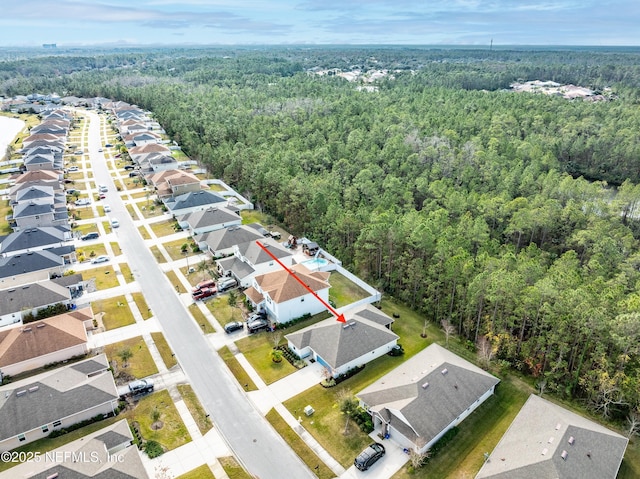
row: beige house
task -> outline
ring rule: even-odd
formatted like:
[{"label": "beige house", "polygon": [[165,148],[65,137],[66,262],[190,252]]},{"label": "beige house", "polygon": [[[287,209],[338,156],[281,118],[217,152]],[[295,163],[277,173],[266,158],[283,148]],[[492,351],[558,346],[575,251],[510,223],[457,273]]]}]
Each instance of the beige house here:
[{"label": "beige house", "polygon": [[47,436],[51,431],[70,426],[97,416],[113,414],[118,405],[118,396],[116,386],[105,354],[101,355],[0,387],[0,452],[11,450]]},{"label": "beige house", "polygon": [[0,329],[0,375],[5,376],[12,376],[50,364],[85,355],[89,350],[87,342],[87,326],[91,326],[93,315],[91,308],[88,307],[78,310],[22,325]]},{"label": "beige house", "polygon": [[151,174],[146,177],[147,181],[156,188],[158,198],[163,198],[181,195],[181,194],[200,191],[202,187],[200,179],[195,175],[189,172],[174,169],[172,170],[166,170]]}]

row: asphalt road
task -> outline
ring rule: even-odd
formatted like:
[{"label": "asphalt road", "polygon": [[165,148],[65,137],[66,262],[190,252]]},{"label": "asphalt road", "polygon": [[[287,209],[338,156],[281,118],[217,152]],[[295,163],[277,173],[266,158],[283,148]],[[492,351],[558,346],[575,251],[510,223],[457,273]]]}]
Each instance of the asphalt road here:
[{"label": "asphalt road", "polygon": [[111,205],[113,211],[108,216],[119,219],[120,227],[114,230],[131,270],[139,284],[148,304],[160,323],[166,338],[197,395],[213,423],[238,458],[253,476],[260,479],[280,479],[284,477],[299,479],[316,477],[252,405],[223,362],[204,337],[199,327],[188,315],[168,278],[163,274],[156,261],[142,239],[116,190],[102,153],[97,152],[101,145],[98,115],[88,111],[86,117],[91,120],[89,127],[89,152],[96,183],[108,185],[110,190],[105,201]]}]

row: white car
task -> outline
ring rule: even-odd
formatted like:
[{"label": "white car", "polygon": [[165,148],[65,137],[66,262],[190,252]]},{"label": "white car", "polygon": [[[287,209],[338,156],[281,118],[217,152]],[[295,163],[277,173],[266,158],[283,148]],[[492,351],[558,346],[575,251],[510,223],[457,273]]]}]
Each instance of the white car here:
[{"label": "white car", "polygon": [[114,218],[115,219],[111,219],[110,222],[112,228],[118,228],[120,225],[118,220]]},{"label": "white car", "polygon": [[108,192],[108,187],[105,185],[99,185],[98,190],[99,188],[99,192],[104,193]]},{"label": "white car", "polygon": [[88,199],[86,198],[82,198],[80,199],[79,199],[74,202],[75,206],[85,206],[90,204],[92,202]]},{"label": "white car", "polygon": [[79,167],[75,166],[71,166],[73,167],[69,167],[68,170],[70,172],[75,172],[79,171]]},{"label": "white car", "polygon": [[98,152],[102,152],[101,153],[104,151],[102,150],[104,149],[100,148],[99,147]]},{"label": "white car", "polygon": [[106,213],[111,212],[111,209],[109,205],[108,204],[104,204],[106,205],[103,205],[104,211]]},{"label": "white car", "polygon": [[96,264],[100,263],[107,262],[110,260],[109,256],[104,255],[100,255],[92,259],[91,262],[92,264]]}]

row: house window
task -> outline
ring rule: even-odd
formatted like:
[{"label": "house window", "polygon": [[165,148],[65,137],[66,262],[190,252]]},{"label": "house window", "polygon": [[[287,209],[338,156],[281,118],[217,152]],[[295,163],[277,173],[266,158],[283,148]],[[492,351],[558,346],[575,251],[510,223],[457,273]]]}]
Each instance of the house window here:
[{"label": "house window", "polygon": [[43,425],[41,428],[43,433],[47,433],[49,430],[48,425]]},{"label": "house window", "polygon": [[17,437],[20,442],[22,442],[26,440],[26,438],[24,434],[19,434]]},{"label": "house window", "polygon": [[61,421],[57,420],[59,421],[54,421],[53,423],[53,427],[57,427],[61,425]]}]

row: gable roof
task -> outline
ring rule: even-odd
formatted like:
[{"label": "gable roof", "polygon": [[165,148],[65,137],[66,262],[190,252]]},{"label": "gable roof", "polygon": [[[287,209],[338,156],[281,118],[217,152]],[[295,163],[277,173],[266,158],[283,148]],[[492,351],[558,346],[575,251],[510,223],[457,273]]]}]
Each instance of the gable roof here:
[{"label": "gable roof", "polygon": [[191,192],[180,195],[176,197],[170,198],[163,200],[167,208],[172,211],[180,210],[197,207],[211,205],[217,205],[224,206],[227,202],[227,200],[218,194],[208,191],[198,191],[196,192]]},{"label": "gable roof", "polygon": [[[310,294],[306,288],[287,271],[283,269],[256,276],[255,280],[259,287],[264,293],[269,295],[276,304],[283,303],[290,300]],[[297,264],[290,268],[314,293],[330,287],[328,280],[330,273],[326,272],[312,272],[302,264]]]},{"label": "gable roof", "polygon": [[10,234],[5,237],[0,239],[0,253],[9,253],[16,251],[32,249],[40,247],[58,245],[66,241],[66,237],[69,233],[69,228],[50,226],[35,228],[21,230]]},{"label": "gable roof", "polygon": [[0,315],[4,315],[45,306],[70,300],[70,293],[68,289],[51,281],[43,281],[4,290],[0,290]]},{"label": "gable roof", "polygon": [[[25,326],[9,327],[0,329],[0,368],[25,361],[88,342],[84,320],[79,320],[81,316],[66,313],[41,320],[32,322]],[[84,308],[79,314],[91,313],[91,308]]]},{"label": "gable roof", "polygon": [[211,250],[215,251],[228,249],[236,245],[263,238],[263,236],[251,228],[244,225],[237,226],[233,226],[194,236],[197,242],[205,242]]},{"label": "gable roof", "polygon": [[[399,336],[377,322],[366,318],[360,313],[374,307],[369,305],[344,312],[346,323],[337,322],[333,317],[325,320],[296,332],[285,336],[298,350],[309,347],[334,369],[338,368],[378,348],[397,340]],[[389,318],[389,322],[394,321]]]},{"label": "gable roof", "polygon": [[49,181],[60,181],[60,172],[52,170],[32,170],[24,173],[14,178],[15,184],[42,180]]},{"label": "gable roof", "polygon": [[[517,478],[526,479],[555,478],[561,479],[572,478],[589,479],[616,478],[628,442],[626,438],[588,419],[535,395],[531,395],[475,478]],[[566,450],[565,458],[561,457]]]},{"label": "gable roof", "polygon": [[165,146],[155,143],[144,144],[146,145],[136,146],[129,149],[129,153],[132,158],[138,155],[146,153],[157,152],[161,152],[165,153],[169,155],[171,154],[171,150]]},{"label": "gable roof", "polygon": [[427,444],[470,407],[484,394],[499,382],[497,378],[444,348],[434,343],[429,346],[360,392],[356,396],[371,410],[387,420],[406,437],[417,445],[422,441]]},{"label": "gable roof", "polygon": [[32,185],[27,188],[23,188],[16,193],[16,201],[20,202],[25,201],[43,199],[50,199],[54,197],[54,189],[52,186],[38,185]]},{"label": "gable roof", "polygon": [[8,278],[27,273],[57,268],[64,266],[64,261],[60,256],[55,254],[48,250],[39,250],[36,251],[0,258],[0,279]]},{"label": "gable roof", "polygon": [[71,416],[104,403],[117,400],[118,395],[112,374],[108,371],[109,365],[105,354],[95,357],[0,387],[0,441],[40,427],[53,421]]},{"label": "gable roof", "polygon": [[45,460],[24,462],[0,474],[1,479],[28,478],[33,479],[44,479],[56,477],[63,479],[148,479],[148,475],[144,466],[137,448],[131,444],[133,440],[127,419],[123,419],[115,423],[93,432],[51,451],[51,457],[58,458],[82,458],[86,460],[66,460],[62,462],[49,461]]},{"label": "gable roof", "polygon": [[24,218],[39,215],[53,214],[54,210],[53,201],[45,202],[37,202],[33,200],[29,202],[19,203],[13,206],[13,219]]},{"label": "gable roof", "polygon": [[271,238],[263,238],[262,240],[255,240],[237,245],[239,254],[251,264],[256,265],[272,261],[272,257],[262,248],[258,245],[258,241],[274,256],[279,259],[292,256],[291,251],[285,248]]}]

